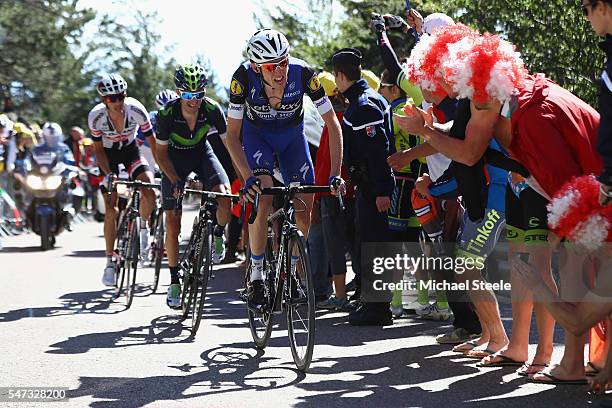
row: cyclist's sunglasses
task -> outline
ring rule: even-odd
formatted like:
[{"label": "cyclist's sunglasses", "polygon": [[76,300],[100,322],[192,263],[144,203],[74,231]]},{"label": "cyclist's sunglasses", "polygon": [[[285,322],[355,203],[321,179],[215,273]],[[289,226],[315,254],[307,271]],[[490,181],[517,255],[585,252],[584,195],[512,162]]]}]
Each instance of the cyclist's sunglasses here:
[{"label": "cyclist's sunglasses", "polygon": [[187,100],[199,100],[203,99],[205,95],[205,91],[195,92],[190,92],[180,91],[180,95],[182,99]]},{"label": "cyclist's sunglasses", "polygon": [[289,62],[288,58],[285,59],[277,63],[273,63],[263,64],[260,65],[262,69],[268,72],[274,72],[279,68],[285,68],[288,66]]},{"label": "cyclist's sunglasses", "polygon": [[119,94],[115,94],[107,95],[103,97],[104,102],[109,103],[113,102],[122,101],[125,99],[126,95],[125,93],[121,93]]}]

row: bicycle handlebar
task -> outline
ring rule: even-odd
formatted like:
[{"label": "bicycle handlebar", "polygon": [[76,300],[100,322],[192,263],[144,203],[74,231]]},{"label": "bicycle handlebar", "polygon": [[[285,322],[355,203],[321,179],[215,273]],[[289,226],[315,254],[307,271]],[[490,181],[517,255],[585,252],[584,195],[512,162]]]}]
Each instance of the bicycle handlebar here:
[{"label": "bicycle handlebar", "polygon": [[[297,185],[290,185],[289,186],[275,187],[269,187],[260,189],[262,192],[255,195],[254,202],[252,206],[251,213],[248,221],[250,225],[256,220],[260,195],[274,195],[272,196],[280,195],[287,196],[285,195],[293,196],[299,193],[307,194],[316,193],[327,193],[331,192],[331,186]],[[337,195],[342,210],[344,211],[345,207],[342,198],[342,193]],[[240,221],[243,222],[243,217],[246,210],[246,200],[244,200],[242,208],[242,212]],[[259,186],[259,181],[256,181],[257,185]],[[339,187],[338,183],[335,187]]]},{"label": "bicycle handlebar", "polygon": [[110,196],[115,189],[115,186],[119,184],[125,185],[129,187],[136,188],[144,188],[157,189],[161,189],[161,185],[159,184],[143,182],[139,180],[130,181],[126,180],[118,180],[115,178],[111,178],[109,188],[107,194]]}]

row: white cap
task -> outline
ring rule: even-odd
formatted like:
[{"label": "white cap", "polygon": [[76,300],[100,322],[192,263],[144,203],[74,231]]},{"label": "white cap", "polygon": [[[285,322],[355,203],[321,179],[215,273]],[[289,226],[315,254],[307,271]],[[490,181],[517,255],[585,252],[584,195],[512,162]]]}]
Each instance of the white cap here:
[{"label": "white cap", "polygon": [[422,29],[424,31],[422,32],[432,35],[435,30],[441,27],[455,24],[453,19],[447,15],[442,13],[433,13],[424,18]]}]

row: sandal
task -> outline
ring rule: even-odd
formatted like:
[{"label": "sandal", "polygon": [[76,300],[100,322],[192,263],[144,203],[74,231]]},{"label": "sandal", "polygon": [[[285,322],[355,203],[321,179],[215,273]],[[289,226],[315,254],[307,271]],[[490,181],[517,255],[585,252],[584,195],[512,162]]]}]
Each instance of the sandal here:
[{"label": "sandal", "polygon": [[[538,363],[534,363],[528,364],[530,363],[524,363],[522,367],[517,370],[516,373],[520,376],[527,377],[527,376],[536,374],[541,371],[545,368],[549,366],[549,364]],[[530,367],[542,367],[542,370],[538,370],[537,372],[530,373],[526,372],[528,371]]]},{"label": "sandal", "polygon": [[476,364],[477,367],[521,367],[527,363],[523,361],[517,361],[513,359],[503,355],[499,354],[495,354],[490,357],[493,359],[500,359],[496,361],[484,361],[484,360]]},{"label": "sandal", "polygon": [[465,354],[465,357],[469,358],[480,359],[490,356],[498,352],[490,349],[486,349],[484,350],[471,350]]},{"label": "sandal", "polygon": [[591,362],[588,362],[586,367],[585,368],[585,375],[588,377],[594,377],[598,375],[600,371],[600,369]]},{"label": "sandal", "polygon": [[584,385],[588,384],[587,379],[573,379],[575,380],[567,379],[561,379],[549,373],[541,372],[537,373],[542,375],[546,378],[540,379],[528,378],[527,382],[539,384],[567,385]]},{"label": "sandal", "polygon": [[468,341],[453,347],[452,351],[455,352],[460,353],[464,353],[464,354],[472,350],[476,347],[480,345],[474,340],[469,340],[471,341]]}]

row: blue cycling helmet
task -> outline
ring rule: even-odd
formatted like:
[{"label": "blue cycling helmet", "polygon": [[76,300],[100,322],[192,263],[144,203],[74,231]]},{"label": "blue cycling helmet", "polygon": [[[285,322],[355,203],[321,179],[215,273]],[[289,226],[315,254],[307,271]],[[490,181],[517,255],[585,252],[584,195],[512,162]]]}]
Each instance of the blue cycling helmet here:
[{"label": "blue cycling helmet", "polygon": [[179,98],[179,95],[174,91],[169,89],[165,89],[157,94],[155,101],[156,104],[158,109],[162,109],[164,107],[170,102]]}]

